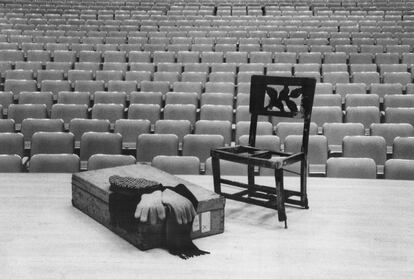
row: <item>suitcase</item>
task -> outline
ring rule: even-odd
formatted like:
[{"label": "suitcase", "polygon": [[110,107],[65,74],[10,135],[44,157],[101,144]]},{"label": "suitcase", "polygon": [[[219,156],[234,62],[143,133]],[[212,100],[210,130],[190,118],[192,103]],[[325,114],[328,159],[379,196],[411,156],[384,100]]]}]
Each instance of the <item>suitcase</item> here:
[{"label": "suitcase", "polygon": [[133,226],[133,232],[129,232],[118,226],[111,224],[108,201],[110,192],[109,187],[109,177],[113,175],[128,176],[138,178],[143,178],[159,182],[165,186],[175,186],[181,183],[185,185],[191,191],[198,201],[197,215],[194,219],[191,236],[193,239],[217,234],[224,232],[224,215],[225,199],[217,194],[178,177],[144,164],[131,165],[76,173],[72,175],[72,205],[100,223],[141,250],[146,250],[163,246],[165,235],[165,222],[160,222],[154,225],[143,223],[137,221]]}]

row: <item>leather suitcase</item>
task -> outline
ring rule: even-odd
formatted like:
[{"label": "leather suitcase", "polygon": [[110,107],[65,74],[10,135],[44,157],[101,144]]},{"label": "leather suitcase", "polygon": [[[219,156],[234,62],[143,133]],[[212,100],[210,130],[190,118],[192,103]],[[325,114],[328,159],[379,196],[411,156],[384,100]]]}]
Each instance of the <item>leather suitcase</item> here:
[{"label": "leather suitcase", "polygon": [[112,225],[109,210],[109,179],[110,175],[128,176],[156,181],[166,186],[175,186],[181,183],[187,186],[187,187],[198,200],[197,216],[194,218],[191,236],[193,239],[221,233],[224,231],[224,213],[225,199],[215,193],[173,175],[147,165],[141,164],[132,165],[75,173],[72,177],[72,205],[97,221],[141,250],[145,250],[162,246],[165,236],[165,226],[164,222],[160,222],[155,225],[151,225],[137,221],[133,226],[134,228],[133,233],[127,231],[121,227]]}]

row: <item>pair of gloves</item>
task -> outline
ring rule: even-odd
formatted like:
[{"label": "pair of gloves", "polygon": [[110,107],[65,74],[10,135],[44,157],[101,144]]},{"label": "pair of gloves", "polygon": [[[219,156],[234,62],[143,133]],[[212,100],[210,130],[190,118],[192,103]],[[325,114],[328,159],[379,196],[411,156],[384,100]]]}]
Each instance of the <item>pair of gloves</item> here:
[{"label": "pair of gloves", "polygon": [[157,223],[157,220],[165,220],[166,216],[166,212],[165,207],[166,206],[174,213],[176,220],[178,224],[186,224],[191,223],[195,216],[196,216],[196,212],[194,207],[190,200],[172,190],[168,188],[163,191],[159,190],[147,194],[143,194],[140,201],[137,206],[135,212],[134,217],[142,222],[149,222],[153,225]]},{"label": "pair of gloves", "polygon": [[142,178],[124,177],[114,175],[109,178],[110,186],[110,191],[139,200],[135,210],[134,217],[144,223],[149,221],[153,225],[157,224],[157,220],[164,220],[166,217],[165,205],[174,213],[178,224],[184,224],[191,223],[196,214],[195,208],[198,203],[196,199],[190,191],[182,184],[180,184],[175,187],[166,187],[157,182]]}]

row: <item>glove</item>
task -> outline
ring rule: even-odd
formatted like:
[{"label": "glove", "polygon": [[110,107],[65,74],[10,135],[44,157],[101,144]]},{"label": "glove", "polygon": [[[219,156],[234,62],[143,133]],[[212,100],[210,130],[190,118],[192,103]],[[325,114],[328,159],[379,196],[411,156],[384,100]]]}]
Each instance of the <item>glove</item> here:
[{"label": "glove", "polygon": [[166,215],[164,206],[161,201],[161,191],[157,190],[149,194],[143,194],[140,201],[137,206],[135,212],[134,217],[142,222],[146,222],[149,220],[152,225],[156,224],[158,219],[163,220],[165,219]]},{"label": "glove", "polygon": [[178,224],[186,224],[191,222],[196,215],[196,211],[192,203],[188,199],[177,193],[169,189],[167,189],[162,192],[162,203],[170,207],[174,213]]}]

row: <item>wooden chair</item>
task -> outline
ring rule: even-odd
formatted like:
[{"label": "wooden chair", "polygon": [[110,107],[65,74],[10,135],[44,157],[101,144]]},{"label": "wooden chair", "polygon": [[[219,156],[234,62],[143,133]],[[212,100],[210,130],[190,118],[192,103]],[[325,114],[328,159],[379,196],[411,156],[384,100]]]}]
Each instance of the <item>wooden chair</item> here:
[{"label": "wooden chair", "polygon": [[[250,104],[251,122],[249,136],[249,144],[245,146],[239,145],[228,147],[213,149],[211,153],[215,192],[228,198],[278,210],[278,219],[285,222],[285,228],[287,228],[287,219],[285,211],[285,203],[308,208],[308,203],[306,186],[307,182],[307,161],[309,134],[312,108],[316,81],[311,78],[299,78],[253,75],[251,81]],[[303,119],[304,125],[301,151],[297,153],[278,152],[255,148],[257,125],[259,115],[273,116]],[[237,182],[229,179],[225,179],[220,176],[220,160],[226,160],[247,165],[248,183]],[[295,163],[300,163],[300,170],[298,174],[300,178],[300,191],[284,190],[283,175],[285,167]],[[255,184],[254,172],[257,167],[269,168],[274,170],[276,188]],[[239,187],[244,190],[235,193],[226,193],[222,191],[221,184],[225,184]],[[301,97],[300,110],[293,100]]]}]

